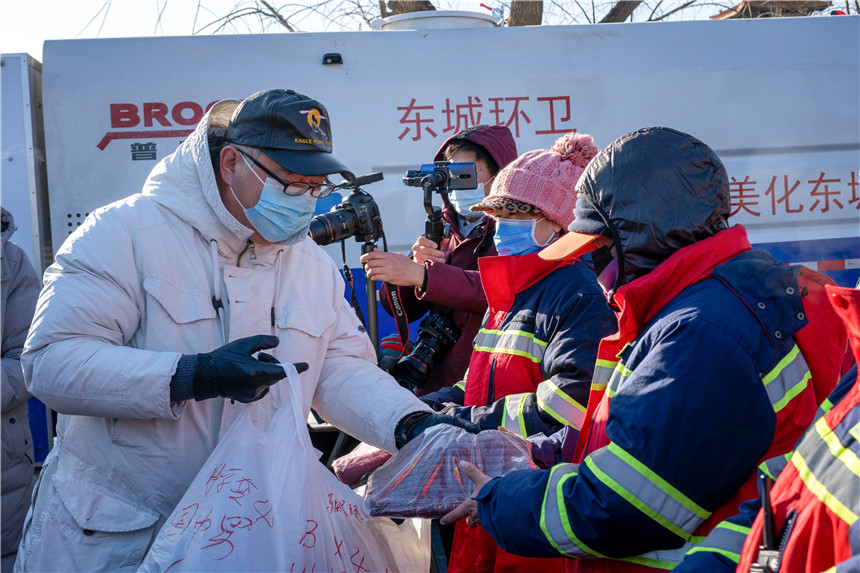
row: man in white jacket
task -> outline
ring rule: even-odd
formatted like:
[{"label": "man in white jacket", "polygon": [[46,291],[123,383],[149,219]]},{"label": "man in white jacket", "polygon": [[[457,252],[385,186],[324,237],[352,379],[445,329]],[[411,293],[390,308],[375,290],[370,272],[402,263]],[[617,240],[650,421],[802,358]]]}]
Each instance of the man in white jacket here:
[{"label": "man in white jacket", "polygon": [[336,172],[349,179],[354,175],[333,156],[329,115],[321,103],[288,89],[259,91],[242,102],[227,100],[217,103],[178,150],[155,166],[141,192],[96,210],[61,247],[47,272],[22,359],[28,390],[59,413],[56,445],[45,462],[26,521],[16,571],[135,571],[156,534],[232,420],[257,399],[287,401],[287,386],[275,384],[286,375],[280,363],[299,363],[306,415],[312,407],[327,421],[363,441],[392,452],[432,424],[453,422],[449,417],[430,414],[427,407],[377,367],[370,340],[343,297],[343,282],[332,260],[306,236],[316,198],[332,191],[326,176]]}]

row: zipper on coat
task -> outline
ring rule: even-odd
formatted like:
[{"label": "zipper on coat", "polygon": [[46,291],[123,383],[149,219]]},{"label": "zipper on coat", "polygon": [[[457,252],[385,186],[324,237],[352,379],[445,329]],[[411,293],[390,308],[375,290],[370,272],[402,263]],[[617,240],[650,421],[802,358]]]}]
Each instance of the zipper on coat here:
[{"label": "zipper on coat", "polygon": [[779,571],[780,565],[792,532],[795,523],[798,516],[798,512],[796,508],[793,508],[787,513],[786,520],[782,528],[778,550],[779,560],[776,567],[776,571]]},{"label": "zipper on coat", "polygon": [[491,406],[494,402],[494,374],[496,362],[496,359],[494,358],[491,364],[489,375],[488,385],[487,406]]},{"label": "zipper on coat", "polygon": [[257,257],[253,253],[254,245],[252,240],[248,239],[243,249],[238,253],[236,261],[236,266],[239,267],[241,266],[241,261],[246,252],[250,249],[252,252],[252,258],[254,259]]}]

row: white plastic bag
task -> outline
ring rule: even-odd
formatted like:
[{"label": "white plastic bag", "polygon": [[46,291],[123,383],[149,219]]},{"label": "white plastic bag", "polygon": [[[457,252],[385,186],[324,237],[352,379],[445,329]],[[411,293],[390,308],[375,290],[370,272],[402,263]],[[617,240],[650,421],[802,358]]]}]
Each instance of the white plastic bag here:
[{"label": "white plastic bag", "polygon": [[281,382],[290,384],[290,403],[278,408],[247,408],[235,421],[211,455],[161,530],[139,570],[143,572],[214,572],[263,571],[319,573],[347,571],[362,572],[427,572],[430,566],[429,527],[424,527],[420,534],[409,520],[399,525],[387,518],[370,517],[364,507],[364,500],[342,483],[318,461],[319,453],[312,446],[301,411],[301,386],[294,368],[286,364],[288,379]]}]

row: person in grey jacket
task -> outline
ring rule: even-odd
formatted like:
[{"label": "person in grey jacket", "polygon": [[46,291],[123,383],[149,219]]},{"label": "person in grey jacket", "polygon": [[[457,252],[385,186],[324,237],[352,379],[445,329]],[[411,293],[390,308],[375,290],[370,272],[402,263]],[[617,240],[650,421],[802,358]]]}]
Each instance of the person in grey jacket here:
[{"label": "person in grey jacket", "polygon": [[306,417],[313,407],[326,421],[362,440],[392,452],[441,418],[376,366],[372,343],[344,297],[344,283],[332,259],[306,236],[317,199],[333,191],[327,176],[337,173],[348,179],[354,175],[332,155],[330,116],[322,103],[290,90],[275,89],[258,92],[243,101],[225,100],[214,105],[178,150],[155,166],[141,192],[93,211],[61,247],[48,271],[21,362],[30,391],[58,413],[57,441],[42,469],[16,564],[16,571],[136,571],[161,527],[227,429],[242,411],[291,405],[288,385],[276,384],[295,363],[302,387],[301,410]]},{"label": "person in grey jacket", "polygon": [[4,208],[0,208],[2,225],[0,256],[2,264],[2,305],[0,309],[2,320],[2,428],[0,434],[2,441],[2,459],[0,465],[2,488],[2,512],[0,549],[2,549],[2,572],[11,571],[21,536],[21,532],[35,478],[33,460],[33,444],[28,419],[28,400],[31,396],[25,386],[20,357],[33,315],[40,286],[36,272],[22,249],[9,241],[15,229],[13,216]]}]

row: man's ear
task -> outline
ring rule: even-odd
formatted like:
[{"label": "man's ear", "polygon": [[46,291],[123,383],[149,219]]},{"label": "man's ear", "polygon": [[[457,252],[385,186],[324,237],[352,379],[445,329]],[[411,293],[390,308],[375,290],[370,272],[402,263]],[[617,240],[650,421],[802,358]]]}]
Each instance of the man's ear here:
[{"label": "man's ear", "polygon": [[240,160],[238,151],[234,148],[229,146],[226,146],[221,149],[219,163],[221,179],[226,185],[231,186],[234,178],[236,175],[236,171]]}]

